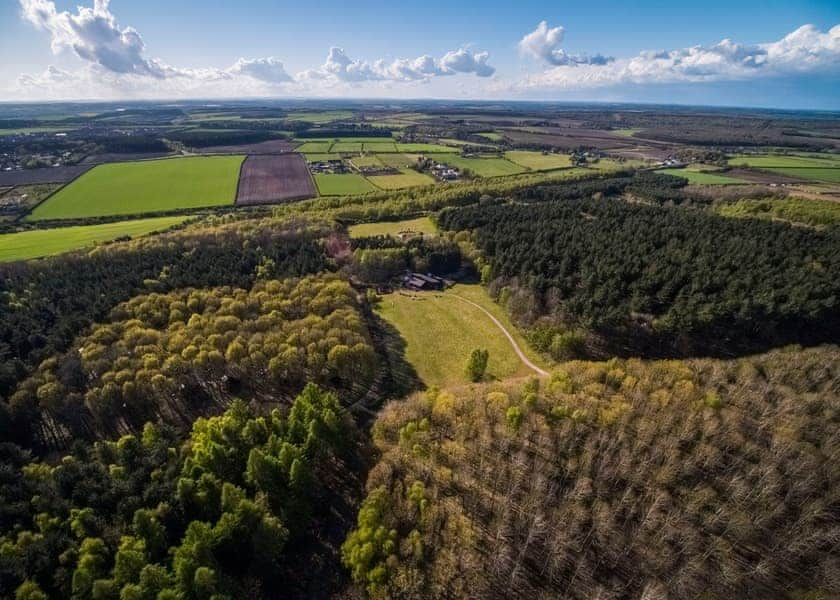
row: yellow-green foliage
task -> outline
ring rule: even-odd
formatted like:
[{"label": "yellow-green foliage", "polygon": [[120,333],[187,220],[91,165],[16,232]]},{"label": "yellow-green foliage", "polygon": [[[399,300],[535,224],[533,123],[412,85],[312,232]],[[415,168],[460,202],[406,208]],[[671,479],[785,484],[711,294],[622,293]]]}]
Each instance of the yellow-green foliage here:
[{"label": "yellow-green foliage", "polygon": [[[455,392],[434,390],[387,406],[373,427],[373,437],[382,457],[368,477],[369,499],[345,546],[344,561],[373,597],[506,597],[509,589],[526,590],[532,597],[624,597],[639,594],[642,586],[664,597],[749,597],[759,590],[767,597],[781,597],[791,586],[839,593],[835,560],[823,551],[838,530],[838,519],[827,511],[840,484],[840,472],[829,466],[840,447],[840,349],[780,350],[743,361],[670,361],[612,360],[606,363],[570,362],[543,385],[533,381],[462,388]],[[385,550],[370,540],[379,530],[389,543]]]},{"label": "yellow-green foliage", "polygon": [[[239,393],[267,394],[274,398],[289,398],[309,380],[345,388],[362,387],[372,374],[375,357],[352,288],[344,281],[332,276],[259,282],[250,290],[228,288],[192,289],[136,297],[114,309],[108,322],[97,326],[64,356],[44,361],[36,373],[22,384],[11,402],[37,404],[49,428],[65,433],[54,424],[55,420],[68,424],[63,411],[78,410],[76,436],[87,435],[91,428],[100,431],[121,431],[161,417],[179,423],[191,414],[228,396],[231,383]],[[67,377],[66,372],[71,366],[80,377]]]}]

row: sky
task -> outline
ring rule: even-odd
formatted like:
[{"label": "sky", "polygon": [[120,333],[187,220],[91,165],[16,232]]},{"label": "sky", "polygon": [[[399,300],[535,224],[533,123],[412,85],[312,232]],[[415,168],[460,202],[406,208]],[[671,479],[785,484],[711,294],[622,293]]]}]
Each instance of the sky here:
[{"label": "sky", "polygon": [[840,0],[785,1],[622,2],[466,1],[387,2],[320,0],[316,2],[157,0],[0,0],[0,101],[283,97],[484,99],[633,102],[840,110]]}]

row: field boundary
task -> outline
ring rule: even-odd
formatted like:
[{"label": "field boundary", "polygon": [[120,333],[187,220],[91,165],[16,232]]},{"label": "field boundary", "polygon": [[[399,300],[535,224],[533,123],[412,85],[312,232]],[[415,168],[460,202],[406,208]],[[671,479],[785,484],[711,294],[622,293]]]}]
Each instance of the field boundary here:
[{"label": "field boundary", "polygon": [[93,164],[90,168],[80,173],[75,177],[63,184],[62,184],[45,197],[12,220],[13,223],[17,223],[21,222],[39,206],[47,201],[65,187],[71,184],[81,177],[99,166],[99,164]]}]

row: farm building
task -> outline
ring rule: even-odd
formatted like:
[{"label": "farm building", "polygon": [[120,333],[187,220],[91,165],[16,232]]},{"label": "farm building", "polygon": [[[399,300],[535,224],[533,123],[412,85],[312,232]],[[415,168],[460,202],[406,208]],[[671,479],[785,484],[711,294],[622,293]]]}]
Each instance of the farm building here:
[{"label": "farm building", "polygon": [[403,286],[408,289],[416,291],[441,290],[447,288],[448,282],[442,278],[431,274],[426,274],[407,272],[403,278]]}]

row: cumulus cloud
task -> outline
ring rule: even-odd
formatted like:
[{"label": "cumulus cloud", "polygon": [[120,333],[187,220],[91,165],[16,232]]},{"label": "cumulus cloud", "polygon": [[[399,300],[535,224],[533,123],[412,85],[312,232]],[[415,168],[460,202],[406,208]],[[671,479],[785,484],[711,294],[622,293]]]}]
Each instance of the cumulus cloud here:
[{"label": "cumulus cloud", "polygon": [[673,50],[643,51],[634,57],[618,59],[604,63],[590,62],[585,64],[558,62],[562,32],[552,34],[556,29],[548,29],[542,22],[539,27],[520,42],[521,48],[553,65],[542,73],[525,78],[518,87],[567,89],[605,87],[628,83],[643,84],[745,80],[757,77],[778,76],[806,73],[827,73],[840,72],[840,24],[823,33],[813,25],[804,25],[778,41],[759,44],[743,44],[727,39],[709,46],[695,46]]},{"label": "cumulus cloud", "polygon": [[389,81],[402,82],[426,80],[433,77],[472,73],[480,77],[489,77],[495,73],[495,68],[488,64],[489,56],[487,52],[474,53],[466,48],[447,52],[440,60],[428,55],[424,55],[414,59],[397,59],[390,62],[381,59],[373,62],[351,59],[341,47],[331,47],[325,62],[319,69],[305,71],[300,74],[300,78],[314,80],[332,79],[337,81],[354,83],[376,81]]},{"label": "cumulus cloud", "polygon": [[268,83],[283,83],[292,81],[292,78],[286,71],[283,63],[274,57],[266,57],[268,58],[248,59],[241,58],[227,71],[232,74],[243,74]]},{"label": "cumulus cloud", "polygon": [[561,25],[550,29],[546,21],[541,21],[535,30],[522,37],[518,45],[521,52],[547,64],[556,66],[595,65],[604,65],[614,61],[614,58],[597,54],[593,56],[574,54],[569,54],[561,47],[565,34],[565,30]]}]

